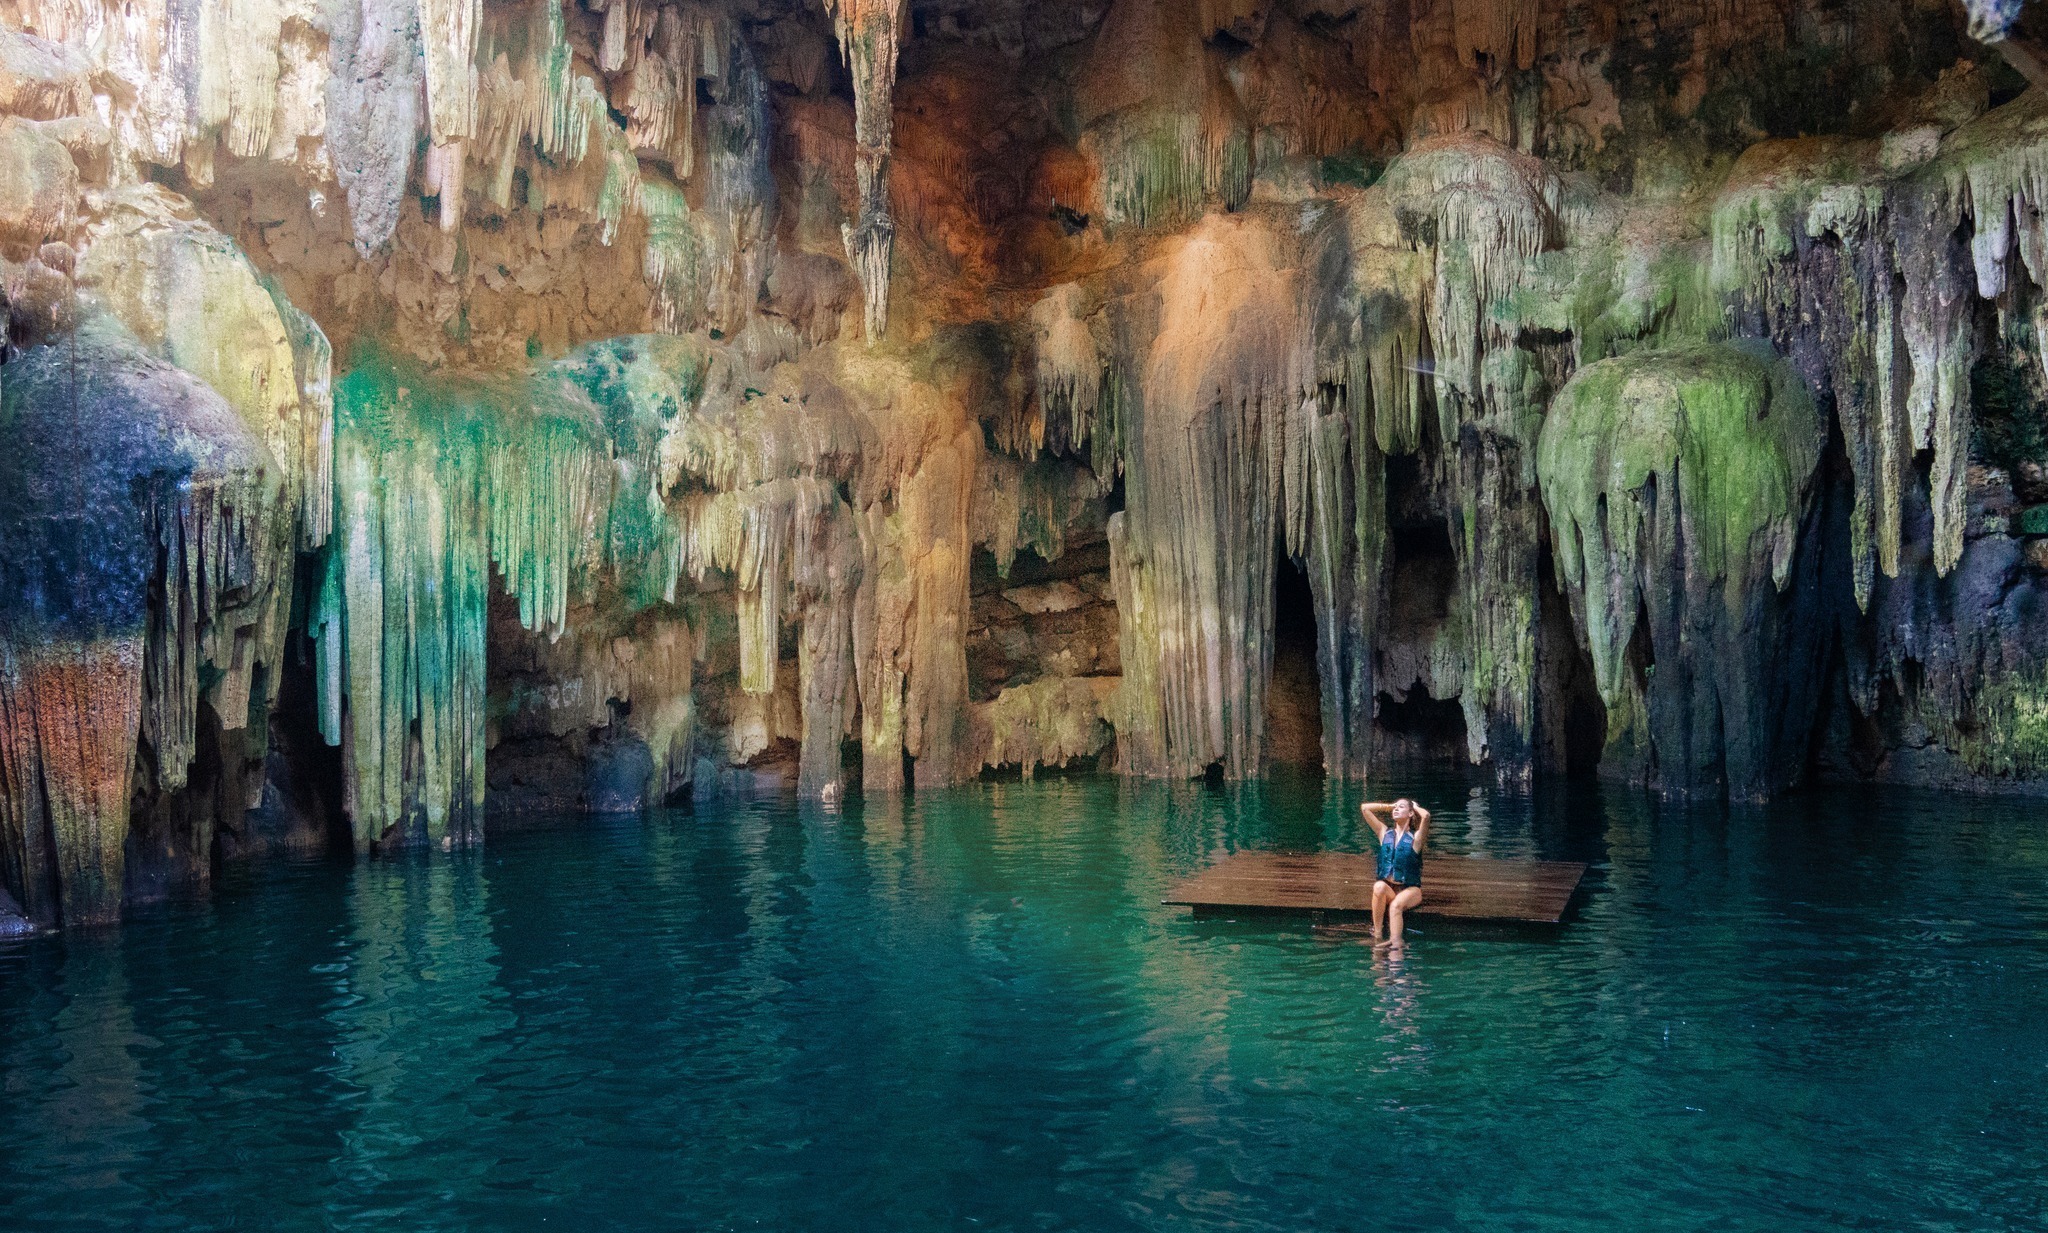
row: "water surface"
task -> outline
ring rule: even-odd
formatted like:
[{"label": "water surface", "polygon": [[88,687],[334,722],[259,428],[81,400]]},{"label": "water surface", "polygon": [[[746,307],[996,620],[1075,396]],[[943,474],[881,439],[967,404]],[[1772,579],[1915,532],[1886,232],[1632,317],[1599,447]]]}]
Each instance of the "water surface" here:
[{"label": "water surface", "polygon": [[1587,860],[1594,866],[1574,921],[1556,933],[1483,932],[1423,923],[1399,960],[1286,923],[1197,921],[1157,903],[1169,882],[1238,847],[1360,847],[1352,800],[1308,782],[1224,790],[1085,780],[979,786],[836,815],[759,803],[496,835],[481,854],[231,869],[209,901],[155,909],[120,929],[0,945],[0,1229],[574,1230],[2037,1229],[2048,1226],[2048,844],[2041,806],[1899,793],[1814,793],[1766,811],[1660,810],[1614,790],[1511,798],[1445,778],[1400,784],[1434,806],[1443,850]]}]

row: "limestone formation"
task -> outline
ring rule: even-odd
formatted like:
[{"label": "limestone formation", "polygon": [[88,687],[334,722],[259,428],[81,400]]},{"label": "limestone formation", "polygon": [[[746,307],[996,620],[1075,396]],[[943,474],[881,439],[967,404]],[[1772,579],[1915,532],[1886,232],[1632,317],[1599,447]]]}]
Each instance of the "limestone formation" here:
[{"label": "limestone formation", "polygon": [[1800,768],[1798,734],[1783,722],[1813,705],[1797,691],[1808,675],[1790,661],[1813,654],[1813,632],[1786,620],[1780,594],[1790,587],[1826,432],[1800,379],[1786,367],[1730,347],[1645,351],[1589,365],[1558,392],[1543,428],[1537,467],[1555,541],[1557,568],[1589,643],[1596,681],[1607,710],[1609,749],[1637,763],[1635,773],[1678,793],[1724,787],[1733,796],[1760,800],[1792,781]]},{"label": "limestone formation", "polygon": [[2048,784],[2048,232],[2048,125],[2037,13],[2015,3],[1432,0],[244,0],[182,4],[19,0],[0,6],[0,415],[0,883],[37,923],[101,919],[268,840],[255,802],[293,799],[359,849],[480,841],[492,810],[655,807],[756,789],[830,803],[1053,769],[1246,778],[1317,740],[1325,773],[1358,779],[1409,757],[1477,763],[1509,785],[1585,770],[1671,794],[1758,797],[1834,775],[2033,792]]}]

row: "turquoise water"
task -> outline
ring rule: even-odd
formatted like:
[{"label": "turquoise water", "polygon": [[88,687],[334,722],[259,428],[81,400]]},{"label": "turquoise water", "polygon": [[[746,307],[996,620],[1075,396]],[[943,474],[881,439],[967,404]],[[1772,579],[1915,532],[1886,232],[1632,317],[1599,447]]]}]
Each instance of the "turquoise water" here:
[{"label": "turquoise water", "polygon": [[1199,922],[1156,903],[1170,880],[1235,847],[1360,845],[1347,802],[1308,783],[1227,791],[1070,780],[978,787],[836,816],[760,804],[501,835],[478,855],[232,870],[208,902],[163,908],[118,930],[0,945],[0,1229],[786,1230],[1069,1229],[2038,1229],[2048,1225],[2048,837],[2040,806],[1893,794],[1816,794],[1758,813],[1657,811],[1626,793],[1503,798],[1448,779],[1398,784],[1436,807],[1442,849],[1593,862],[1578,917],[1555,935],[1460,931],[1426,921],[1401,960],[1288,923]]}]

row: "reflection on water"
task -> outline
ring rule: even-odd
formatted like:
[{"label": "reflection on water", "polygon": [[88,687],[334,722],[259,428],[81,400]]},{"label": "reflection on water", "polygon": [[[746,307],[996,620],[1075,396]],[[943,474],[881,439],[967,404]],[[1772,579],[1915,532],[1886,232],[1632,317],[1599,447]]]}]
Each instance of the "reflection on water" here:
[{"label": "reflection on water", "polygon": [[1238,847],[1367,848],[1354,792],[1310,781],[1221,789],[1094,780],[994,785],[839,812],[756,805],[497,836],[485,852],[229,872],[212,901],[165,909],[118,930],[0,948],[0,1229],[1054,1229],[2040,1227],[2048,1209],[2048,1157],[2036,1143],[2048,1099],[2048,839],[2032,806],[1888,794],[1814,794],[1766,811],[1672,810],[1583,788],[1522,799],[1443,778],[1385,786],[1429,803],[1443,850],[1584,860],[1594,866],[1573,923],[1559,933],[1492,934],[1423,920],[1402,955],[1284,923],[1194,920],[1157,902],[1173,880]]}]

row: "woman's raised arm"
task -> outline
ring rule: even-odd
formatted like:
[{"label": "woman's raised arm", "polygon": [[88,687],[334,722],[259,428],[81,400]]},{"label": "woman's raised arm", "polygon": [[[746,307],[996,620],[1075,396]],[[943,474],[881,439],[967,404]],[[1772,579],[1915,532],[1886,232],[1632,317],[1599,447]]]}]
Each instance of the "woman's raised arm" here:
[{"label": "woman's raised arm", "polygon": [[1376,837],[1383,836],[1388,824],[1379,816],[1379,811],[1392,809],[1390,804],[1374,802],[1372,803],[1362,803],[1360,807],[1362,815],[1372,828]]},{"label": "woman's raised arm", "polygon": [[1419,853],[1423,851],[1426,845],[1431,821],[1431,812],[1427,809],[1417,804],[1413,806],[1419,816],[1419,821],[1416,828],[1413,843],[1414,849]]}]

